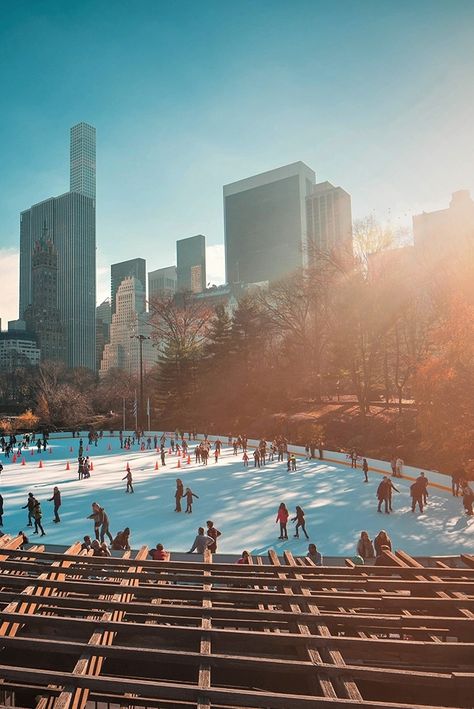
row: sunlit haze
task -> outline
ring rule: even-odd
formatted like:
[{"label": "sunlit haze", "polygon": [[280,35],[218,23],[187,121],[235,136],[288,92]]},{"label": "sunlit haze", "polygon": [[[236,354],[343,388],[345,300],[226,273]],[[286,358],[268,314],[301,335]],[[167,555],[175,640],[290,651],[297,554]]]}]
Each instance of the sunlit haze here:
[{"label": "sunlit haze", "polygon": [[[97,204],[98,300],[107,295],[110,262],[139,256],[147,259],[148,270],[175,263],[175,239],[205,233],[209,247],[208,280],[215,283],[224,281],[222,185],[300,159],[316,171],[317,180],[329,180],[350,192],[354,217],[375,213],[381,221],[410,226],[412,213],[446,207],[454,190],[474,188],[474,4],[465,1],[369,2],[249,2],[95,2],[87,0],[77,4],[62,2],[1,2],[0,43],[1,111],[0,246],[13,264],[19,247],[19,213],[34,203],[68,190],[69,127],[82,120],[97,127]],[[2,296],[1,317],[16,317],[16,299]],[[16,267],[5,276],[8,288],[17,289]]]}]

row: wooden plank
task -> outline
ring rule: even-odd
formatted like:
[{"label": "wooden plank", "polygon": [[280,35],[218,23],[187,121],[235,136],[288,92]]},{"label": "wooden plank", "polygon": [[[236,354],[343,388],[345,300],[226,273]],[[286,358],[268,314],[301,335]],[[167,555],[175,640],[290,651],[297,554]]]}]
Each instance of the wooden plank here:
[{"label": "wooden plank", "polygon": [[[342,697],[358,701],[362,701],[362,696],[356,684],[352,678],[347,678],[339,683],[338,689],[341,691]],[[325,651],[330,662],[337,666],[344,666],[345,662],[341,652],[335,649],[330,649]],[[323,623],[317,623],[317,630],[322,637],[331,638],[331,633],[327,625]],[[308,600],[306,607],[313,615],[319,616],[319,607]],[[296,563],[291,552],[285,552],[285,559],[290,567],[296,567]],[[302,583],[300,589],[301,594],[307,597],[311,597],[311,593]],[[296,580],[301,580],[302,576],[299,574],[295,574]]]},{"label": "wooden plank", "polygon": [[[334,686],[328,676],[318,672],[310,675],[310,687],[314,694],[319,694],[321,691],[325,697],[336,697],[338,696]],[[294,628],[304,637],[312,634],[307,624],[298,622],[298,616],[301,612],[300,604],[288,602],[287,606],[295,616]],[[315,666],[320,667],[323,663],[321,655],[317,650],[313,648],[297,646],[297,651],[300,658],[304,659],[308,658]],[[277,555],[273,550],[269,550],[268,554],[271,564],[275,566],[280,566],[280,562]],[[284,586],[284,592],[289,596],[293,596],[293,589],[289,586]],[[281,578],[285,572],[282,571]]]},{"label": "wooden plank", "polygon": [[[82,709],[86,706],[90,690],[86,687],[77,687],[68,684],[54,702],[54,709]],[[87,675],[96,676],[100,675],[104,660],[104,655],[94,655],[89,652],[84,652],[77,662],[73,670],[73,675]],[[112,644],[116,634],[98,627],[94,629],[89,641],[89,645],[107,646]],[[100,621],[121,622],[125,615],[125,610],[116,610],[111,613],[105,612]],[[138,581],[132,577],[135,569],[140,567],[130,566],[130,579],[125,578],[120,581],[120,586],[138,586]],[[128,593],[120,593],[114,595],[114,600],[126,603],[130,601],[133,595]],[[148,556],[148,547],[143,546],[137,554],[135,560],[140,561]]]},{"label": "wooden plank", "polygon": [[[56,682],[66,685],[70,683],[76,687],[87,688],[91,693],[98,692],[104,693],[113,692],[119,697],[123,698],[125,692],[136,694],[140,697],[197,701],[200,690],[197,686],[178,682],[166,682],[162,681],[85,675],[81,675],[53,670],[25,669],[0,664],[0,673],[7,681],[20,679],[39,684],[43,684]],[[211,687],[208,692],[211,703],[235,707],[256,707],[260,709],[271,707],[275,709],[312,709],[316,706],[320,709],[334,709],[341,707],[356,709],[419,709],[423,706],[419,704],[394,703],[371,700],[357,700],[310,696],[306,695],[219,687]],[[456,676],[462,682],[462,674]]]},{"label": "wooden plank", "polygon": [[[198,686],[201,691],[198,697],[197,709],[210,709],[210,700],[206,692],[211,686],[211,665],[209,661],[204,659],[200,662],[198,677]],[[211,636],[207,631],[211,629],[211,618],[203,615],[201,622],[201,627],[203,631],[200,642],[200,655],[205,658],[211,655]],[[202,603],[202,608],[208,610],[212,607],[211,597],[203,596]],[[205,564],[212,564],[212,554],[207,548],[203,555],[203,560]],[[211,591],[211,584],[203,584],[203,591]],[[203,572],[209,577],[211,572]]]}]

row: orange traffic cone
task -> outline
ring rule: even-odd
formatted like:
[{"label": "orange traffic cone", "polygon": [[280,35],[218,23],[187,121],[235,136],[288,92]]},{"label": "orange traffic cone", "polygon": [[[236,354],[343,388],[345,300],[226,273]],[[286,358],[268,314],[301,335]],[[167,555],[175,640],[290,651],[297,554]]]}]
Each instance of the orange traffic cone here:
[{"label": "orange traffic cone", "polygon": [[181,466],[181,459],[179,458],[178,457],[177,468],[180,468]]},{"label": "orange traffic cone", "polygon": [[22,464],[22,466],[26,465],[26,462],[24,458],[22,458],[21,466]]},{"label": "orange traffic cone", "polygon": [[70,469],[70,464],[68,460],[66,467],[66,471],[69,471]]},{"label": "orange traffic cone", "polygon": [[190,455],[189,456],[188,454],[187,461],[188,466],[191,462],[191,458]]},{"label": "orange traffic cone", "polygon": [[40,468],[43,468],[43,463],[41,459],[40,458],[39,465],[38,467]]},{"label": "orange traffic cone", "polygon": [[17,458],[16,453],[15,455],[13,455],[12,462],[14,465],[17,461]]},{"label": "orange traffic cone", "polygon": [[155,464],[154,470],[157,471],[159,470],[158,461],[156,461]]},{"label": "orange traffic cone", "polygon": [[91,472],[92,470],[93,472],[94,468],[93,462],[91,459],[90,464],[89,468]]}]

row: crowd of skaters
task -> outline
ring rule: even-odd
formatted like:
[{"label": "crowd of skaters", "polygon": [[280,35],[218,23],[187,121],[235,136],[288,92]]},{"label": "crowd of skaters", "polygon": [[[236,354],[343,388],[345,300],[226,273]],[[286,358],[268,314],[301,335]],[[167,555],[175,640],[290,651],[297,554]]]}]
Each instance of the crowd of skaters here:
[{"label": "crowd of skaters", "polygon": [[[130,530],[127,526],[113,537],[110,532],[108,515],[98,503],[94,503],[92,513],[88,518],[94,520],[94,539],[88,536],[84,537],[84,548],[91,548],[94,555],[106,556],[111,554],[105,538],[109,540],[111,550],[119,551],[129,549]],[[278,436],[270,442],[262,438],[252,453],[255,468],[276,460],[281,463],[286,459],[288,470],[296,470],[296,455],[288,451],[288,442],[284,436]],[[391,478],[403,478],[403,459],[395,457],[390,461],[392,476],[384,476],[377,488],[378,512],[391,513],[393,492],[400,493]],[[391,550],[391,541],[382,529],[372,543],[366,532],[362,532],[357,545],[357,554],[353,558],[356,563],[362,563],[370,559],[381,559],[383,550]],[[125,436],[119,431],[120,447],[127,449],[137,444],[142,451],[154,448],[161,453],[162,465],[166,464],[166,434],[145,437],[142,431]],[[47,434],[43,434],[35,440],[35,434],[25,434],[19,438],[12,434],[9,438],[0,437],[0,446],[6,457],[17,448],[17,454],[35,444],[39,450],[46,450],[48,442]],[[217,550],[217,537],[222,534],[215,529],[212,521],[208,519],[206,531],[200,527],[189,553],[202,553],[207,547],[214,554]],[[452,474],[452,495],[462,497],[466,514],[473,515],[474,494],[461,469]],[[423,513],[428,501],[428,477],[422,472],[410,487],[411,509]],[[217,464],[224,444],[219,438],[212,444],[206,435],[194,448],[195,461],[206,466],[212,453]],[[34,534],[46,535],[42,522],[43,515],[40,502],[30,492],[23,508],[28,510],[28,527],[34,527]],[[175,501],[175,512],[181,512],[181,500],[186,499],[186,513],[191,515],[194,500],[200,498],[178,478],[176,482]],[[169,453],[188,454],[190,440],[196,443],[196,432],[192,431],[186,440],[185,434],[177,432],[170,437]],[[237,457],[241,450],[244,467],[249,465],[248,438],[242,435],[234,436],[229,435],[227,443]],[[278,508],[275,522],[279,524],[280,533],[279,540],[287,540],[290,514],[283,501]],[[90,477],[91,464],[89,456],[84,456],[84,445],[81,437],[78,452],[78,471],[79,479]],[[290,520],[295,523],[295,538],[299,538],[300,531],[308,540],[304,512],[300,506],[296,506],[295,514]],[[369,463],[352,448],[348,454],[353,468],[357,468],[360,461],[364,477],[364,482],[368,482]],[[56,485],[47,501],[53,503],[54,524],[60,522],[61,493]],[[323,444],[312,442],[305,445],[305,455],[307,459],[315,458],[317,449],[319,458],[323,460]],[[134,493],[132,473],[128,463],[124,479],[127,493]],[[159,561],[170,557],[161,543],[150,554]],[[98,432],[90,431],[88,435],[88,446],[96,445],[103,436],[103,431]],[[322,564],[322,556],[313,543],[309,547],[308,556]],[[0,493],[0,525],[3,525],[3,499]],[[248,553],[244,551],[238,563],[247,563]],[[0,462],[0,475],[3,468]]]}]

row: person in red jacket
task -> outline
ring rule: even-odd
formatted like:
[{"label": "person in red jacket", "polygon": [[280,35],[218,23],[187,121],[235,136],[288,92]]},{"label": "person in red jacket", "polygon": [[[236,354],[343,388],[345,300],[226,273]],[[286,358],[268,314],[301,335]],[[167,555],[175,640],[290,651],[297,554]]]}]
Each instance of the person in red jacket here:
[{"label": "person in red jacket", "polygon": [[279,522],[280,526],[280,534],[279,539],[288,539],[287,528],[287,524],[289,516],[288,510],[285,504],[282,502],[279,507],[275,523]]},{"label": "person in red jacket", "polygon": [[156,545],[156,548],[151,550],[149,554],[153,560],[160,561],[169,561],[170,556],[168,551],[165,551],[163,545],[160,543]]}]

